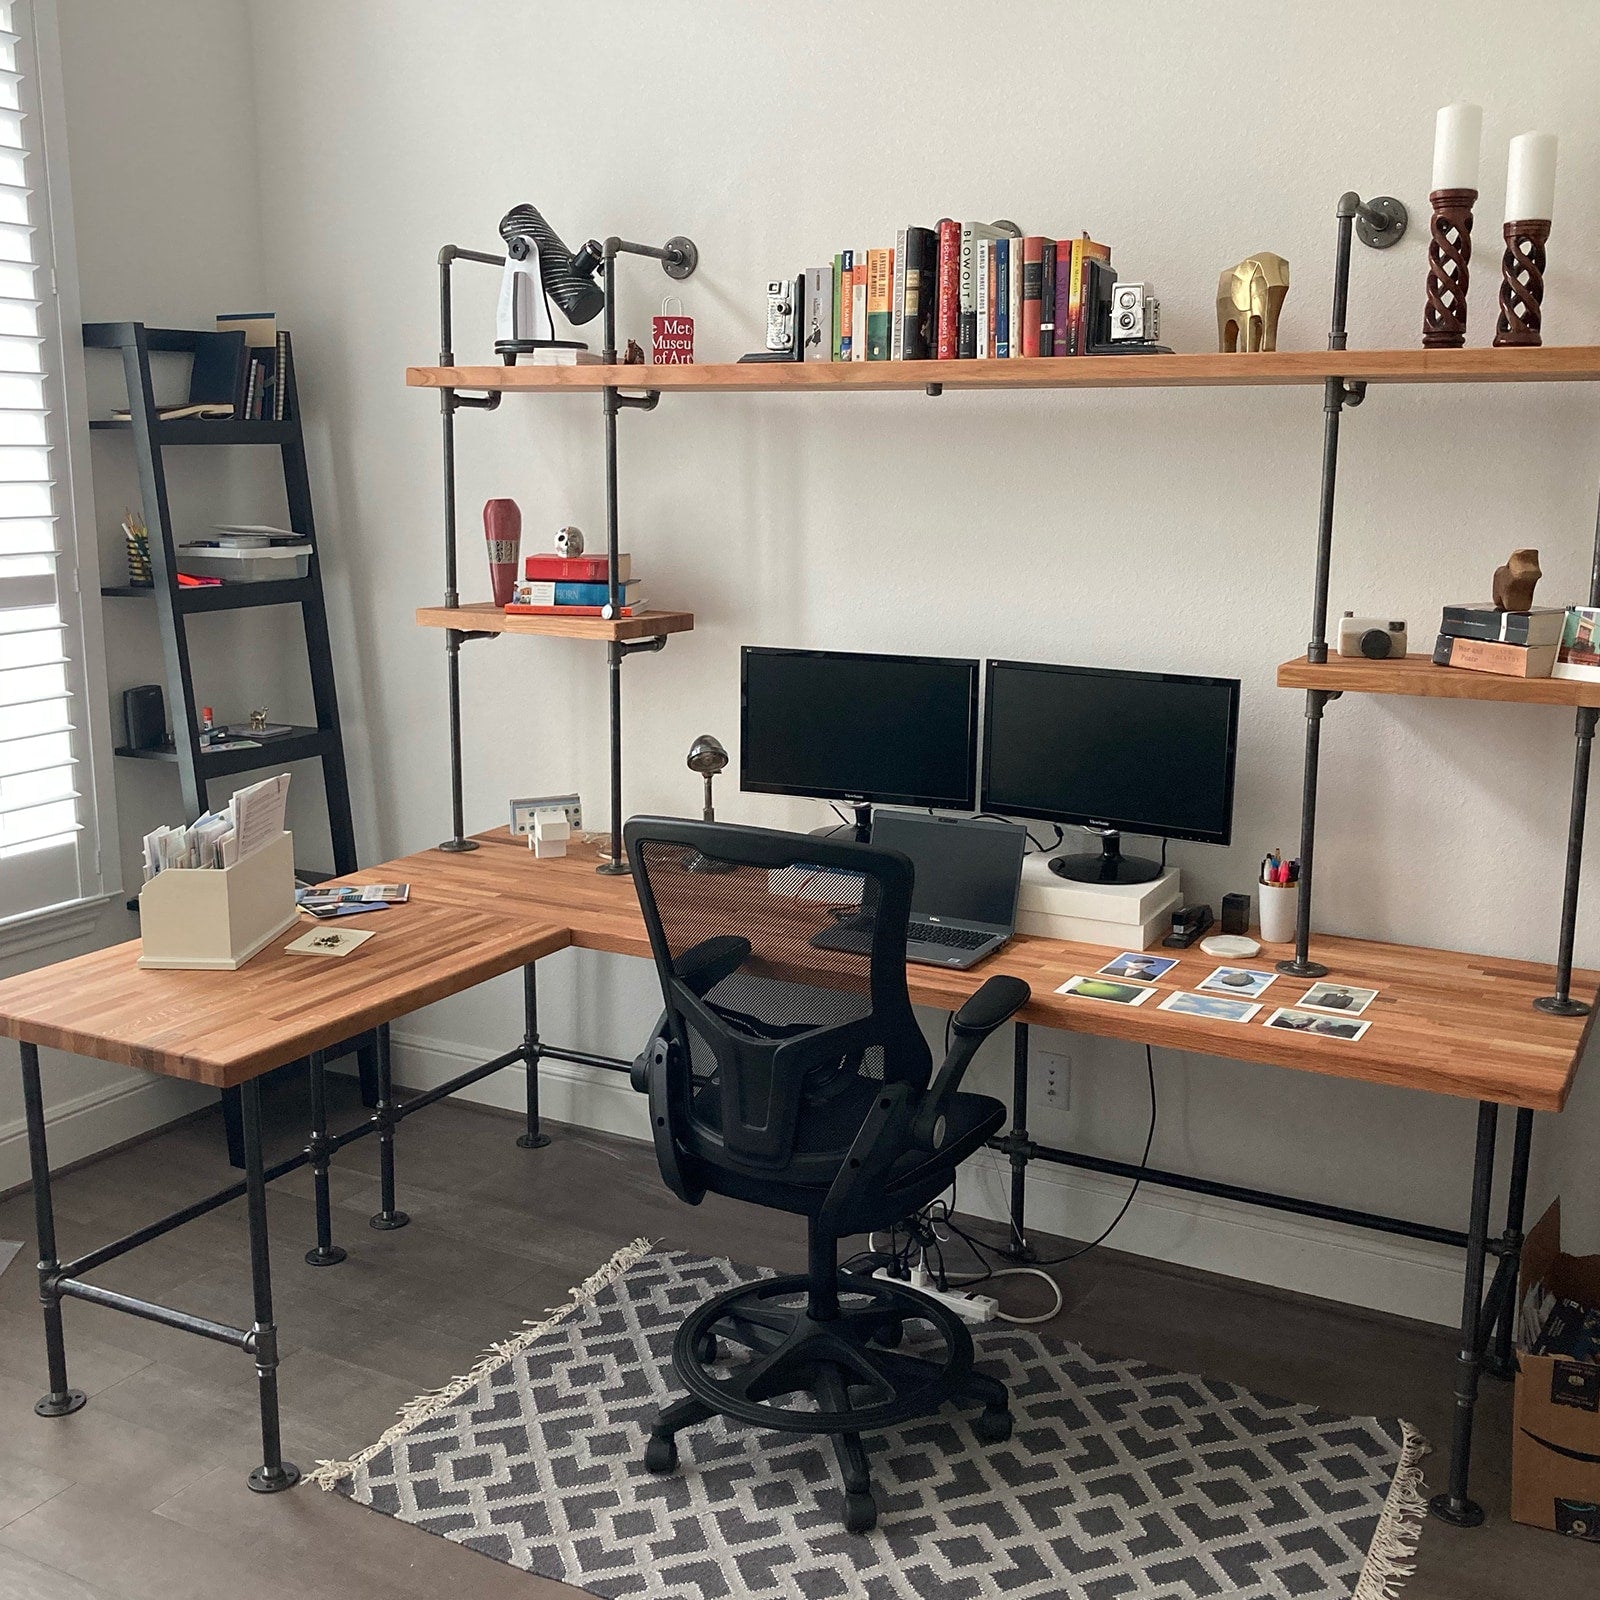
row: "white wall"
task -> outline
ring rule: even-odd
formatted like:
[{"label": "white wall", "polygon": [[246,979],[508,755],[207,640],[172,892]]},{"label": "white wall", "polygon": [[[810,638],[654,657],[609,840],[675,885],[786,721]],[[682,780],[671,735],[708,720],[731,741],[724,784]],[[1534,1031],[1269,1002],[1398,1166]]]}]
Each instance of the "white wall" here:
[{"label": "white wall", "polygon": [[[703,264],[684,292],[702,360],[729,359],[761,342],[763,282],[943,215],[1017,218],[1030,232],[1090,231],[1163,294],[1166,338],[1179,349],[1211,349],[1216,272],[1255,248],[1277,249],[1294,264],[1281,345],[1324,346],[1337,195],[1396,192],[1412,207],[1413,234],[1390,253],[1356,250],[1352,344],[1418,344],[1433,109],[1456,97],[1485,104],[1485,160],[1470,338],[1489,343],[1506,138],[1531,126],[1557,131],[1563,146],[1546,302],[1550,343],[1600,341],[1595,113],[1600,38],[1583,3],[1541,6],[1537,24],[1507,36],[1500,6],[1410,7],[1287,7],[1238,27],[1220,5],[1146,4],[1130,29],[1091,4],[591,4],[581,8],[394,0],[380,8],[259,0],[250,7],[264,290],[295,334],[322,530],[349,623],[338,642],[363,854],[373,860],[433,844],[448,829],[442,646],[409,618],[440,593],[438,400],[403,387],[402,367],[434,359],[438,245],[493,247],[503,211],[531,199],[566,237],[693,235]],[[1236,674],[1245,684],[1235,846],[1173,848],[1196,898],[1247,887],[1264,850],[1295,841],[1302,697],[1273,687],[1274,668],[1306,640],[1320,441],[1320,392],[1307,389],[989,396],[674,397],[621,423],[624,534],[656,602],[693,608],[697,632],[627,666],[627,806],[685,811],[699,799],[682,754],[702,729],[735,743],[739,645],[775,643],[1022,657]],[[1551,710],[1348,698],[1332,706],[1326,731],[1318,915],[1324,929],[1542,958],[1553,953],[1571,745],[1570,716]],[[1478,594],[1513,544],[1541,547],[1546,601],[1580,599],[1587,577],[1600,403],[1588,388],[1378,390],[1346,423],[1334,605],[1408,616],[1424,642],[1439,603]],[[1458,1225],[1466,1208],[1470,1105],[1161,1051],[1159,1163]],[[469,825],[501,822],[509,794],[581,788],[593,823],[605,822],[604,663],[597,649],[536,638],[470,646],[464,658]],[[1448,1319],[1458,1292],[1431,1253],[1152,1194],[1117,1235],[1129,1247]],[[603,523],[599,400],[521,397],[459,422],[463,572],[476,580],[475,507],[492,494],[517,498],[530,533]],[[653,1014],[644,964],[572,953],[548,963],[546,1033],[594,1048],[630,1051]],[[1074,1064],[1071,1110],[1037,1133],[1132,1158],[1144,1134],[1144,1063],[1132,1046],[1055,1037]],[[506,980],[406,1023],[407,1067],[419,1079],[462,1052],[494,1052],[519,1030],[516,984]],[[1586,1154],[1600,1137],[1600,1087],[1581,1083],[1566,1117],[1542,1129],[1534,1196],[1564,1190],[1572,1235],[1600,1246],[1600,1198]],[[199,186],[172,175],[168,242],[204,252],[220,243],[195,189],[226,182],[251,141],[226,133],[232,157]],[[1082,1230],[1111,1215],[1118,1188],[1040,1173],[1038,1221]],[[461,269],[456,348],[462,359],[489,359],[494,275]],[[669,282],[647,263],[622,264],[621,327],[642,340]],[[196,58],[148,48],[138,107],[193,95]],[[733,819],[815,825],[820,808],[741,795],[727,782],[721,807]],[[232,8],[209,6],[228,115],[240,116]],[[600,1120],[632,1111],[607,1091],[564,1082],[560,1108]],[[1580,923],[1580,957],[1600,965],[1593,903]],[[130,161],[116,179],[150,194],[153,166]],[[963,1200],[993,1206],[999,1184],[983,1177]],[[218,137],[209,129],[190,146],[210,166]]]}]

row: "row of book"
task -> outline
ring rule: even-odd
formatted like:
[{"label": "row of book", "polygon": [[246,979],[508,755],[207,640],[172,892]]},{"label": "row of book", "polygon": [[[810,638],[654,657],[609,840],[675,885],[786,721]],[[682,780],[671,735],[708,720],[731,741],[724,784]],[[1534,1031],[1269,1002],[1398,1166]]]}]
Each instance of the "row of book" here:
[{"label": "row of book", "polygon": [[[515,586],[512,599],[503,609],[510,614],[582,617],[604,617],[609,600],[609,564],[606,555],[561,556],[550,552],[525,556],[522,581]],[[622,604],[609,615],[614,618],[632,617],[649,609],[631,569],[631,556],[620,552],[617,567]]]},{"label": "row of book", "polygon": [[1499,610],[1490,603],[1444,606],[1432,660],[1437,665],[1518,678],[1567,678],[1600,681],[1600,609],[1584,607],[1549,607],[1518,611]]},{"label": "row of book", "polygon": [[1083,234],[1071,240],[1022,235],[1007,223],[959,222],[942,218],[936,229],[910,226],[897,232],[895,246],[839,252],[830,267],[807,269],[802,307],[804,360],[827,361],[1026,358],[1076,355],[1087,349],[1085,290],[1089,260],[1110,261],[1110,248]]},{"label": "row of book", "polygon": [[245,335],[245,372],[235,414],[239,419],[285,421],[289,415],[289,392],[292,382],[292,360],[290,334],[277,326],[274,312],[224,314],[216,319],[219,332],[240,331]]}]

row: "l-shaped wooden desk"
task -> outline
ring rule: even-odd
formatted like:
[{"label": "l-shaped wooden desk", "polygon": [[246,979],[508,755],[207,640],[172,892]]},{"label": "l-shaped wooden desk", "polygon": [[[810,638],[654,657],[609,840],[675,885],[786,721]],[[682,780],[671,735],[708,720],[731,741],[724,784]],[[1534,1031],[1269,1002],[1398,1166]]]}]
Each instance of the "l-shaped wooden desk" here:
[{"label": "l-shaped wooden desk", "polygon": [[[497,829],[466,855],[427,851],[352,874],[345,882],[410,882],[409,904],[349,921],[379,935],[335,962],[284,955],[298,927],[237,972],[140,971],[134,941],[0,982],[0,1034],[19,1040],[36,1218],[50,1392],[35,1407],[41,1416],[63,1416],[85,1402],[68,1384],[60,1301],[78,1298],[238,1346],[256,1358],[264,1454],[249,1483],[264,1492],[291,1487],[299,1472],[281,1457],[265,1182],[305,1164],[314,1172],[317,1239],[306,1260],[331,1267],[346,1255],[332,1240],[327,1170],[338,1148],[372,1132],[379,1138],[381,1201],[372,1226],[395,1229],[410,1219],[395,1207],[394,1130],[402,1119],[507,1066],[526,1065],[526,1148],[548,1143],[540,1127],[538,1064],[545,1057],[623,1071],[627,1061],[544,1042],[538,1030],[536,961],[569,946],[648,958],[648,944],[630,879],[596,875],[594,849],[579,845],[562,861],[536,861],[522,842]],[[1563,1109],[1593,1022],[1533,1010],[1550,983],[1547,968],[1533,963],[1332,937],[1315,939],[1312,951],[1340,981],[1379,990],[1358,1041],[1236,1024],[1055,994],[1061,980],[1105,964],[1105,949],[1021,936],[970,973],[916,966],[907,969],[914,1002],[952,1012],[993,972],[1010,972],[1030,982],[1034,996],[1015,1023],[1011,1127],[993,1143],[1012,1163],[1011,1224],[1015,1253],[1026,1256],[1025,1170],[1037,1158],[1276,1209],[1454,1246],[1466,1253],[1449,1488],[1433,1504],[1445,1519],[1471,1525],[1483,1515],[1466,1493],[1479,1368],[1508,1374],[1533,1113]],[[1458,1231],[1039,1145],[1027,1132],[1029,1028],[1035,1025],[1467,1098],[1479,1105],[1467,1226]],[[244,1093],[245,1179],[63,1264],[57,1259],[38,1050],[45,1046]],[[252,1326],[237,1328],[90,1283],[86,1273],[242,1195],[247,1201],[254,1301]],[[524,975],[524,1038],[514,1049],[398,1104],[391,1093],[387,1024],[425,1005],[520,967]],[[370,1027],[379,1030],[380,1096],[371,1118],[335,1135],[327,1129],[323,1051]],[[302,1057],[310,1059],[311,1127],[305,1150],[268,1170],[261,1156],[259,1076]],[[1516,1109],[1506,1227],[1491,1238],[1490,1204],[1500,1107]],[[1192,949],[1155,986],[1162,991],[1193,989],[1217,962]],[[1594,995],[1600,973],[1574,973],[1573,993]],[[1280,1005],[1299,999],[1298,986],[1281,980]],[[1486,1262],[1497,1261],[1485,1295]]]}]

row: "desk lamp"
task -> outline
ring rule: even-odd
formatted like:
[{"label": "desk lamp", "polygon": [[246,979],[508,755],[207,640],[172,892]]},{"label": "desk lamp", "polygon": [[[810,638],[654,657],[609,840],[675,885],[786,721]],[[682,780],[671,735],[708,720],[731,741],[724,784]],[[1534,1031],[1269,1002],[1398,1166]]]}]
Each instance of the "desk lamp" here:
[{"label": "desk lamp", "polygon": [[[724,771],[729,761],[728,753],[720,741],[714,735],[704,734],[694,740],[688,753],[686,764],[691,771],[701,775],[704,781],[703,821],[714,822],[713,782],[716,775]],[[697,851],[686,863],[687,870],[706,873],[721,873],[733,870],[731,863],[708,857]]]},{"label": "desk lamp", "polygon": [[568,321],[577,326],[592,320],[604,307],[604,292],[592,279],[603,258],[600,244],[590,240],[573,254],[535,208],[525,204],[512,208],[498,226],[507,249],[497,310],[496,352],[511,366],[519,355],[546,349],[587,349],[582,341],[556,339],[550,303],[552,297]]}]

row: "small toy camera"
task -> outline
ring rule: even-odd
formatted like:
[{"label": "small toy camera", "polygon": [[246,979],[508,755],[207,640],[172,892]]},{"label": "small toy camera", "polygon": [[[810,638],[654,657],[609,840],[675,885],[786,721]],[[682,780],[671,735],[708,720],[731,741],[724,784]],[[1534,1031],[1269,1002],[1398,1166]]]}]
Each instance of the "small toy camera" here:
[{"label": "small toy camera", "polygon": [[1339,622],[1337,648],[1340,655],[1379,660],[1405,657],[1407,651],[1407,626],[1404,621],[1362,617],[1346,611]]}]

